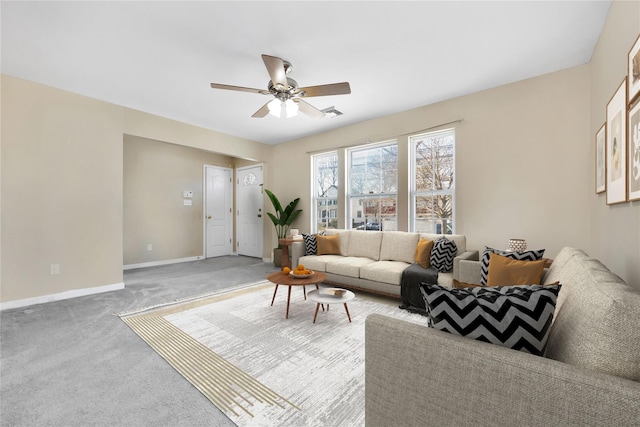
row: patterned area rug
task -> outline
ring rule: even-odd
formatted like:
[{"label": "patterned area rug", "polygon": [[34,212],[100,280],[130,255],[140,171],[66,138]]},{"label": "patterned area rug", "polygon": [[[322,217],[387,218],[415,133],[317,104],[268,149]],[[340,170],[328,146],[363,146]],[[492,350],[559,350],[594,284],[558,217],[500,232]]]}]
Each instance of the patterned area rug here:
[{"label": "patterned area rug", "polygon": [[328,311],[320,312],[314,325],[315,302],[304,300],[302,288],[292,288],[289,319],[285,319],[286,287],[280,286],[273,307],[271,301],[275,286],[267,281],[250,287],[119,314],[128,325],[172,366],[238,426],[364,426],[364,321],[369,314],[377,313],[426,325],[426,318],[397,308],[399,300],[379,300],[359,293],[348,305],[352,323],[348,319],[342,304],[332,305]]}]

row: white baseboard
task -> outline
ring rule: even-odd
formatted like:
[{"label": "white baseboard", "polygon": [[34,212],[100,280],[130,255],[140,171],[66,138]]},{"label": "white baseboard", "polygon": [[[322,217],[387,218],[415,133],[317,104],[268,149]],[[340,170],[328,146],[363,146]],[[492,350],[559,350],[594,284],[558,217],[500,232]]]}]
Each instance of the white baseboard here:
[{"label": "white baseboard", "polygon": [[122,270],[127,270],[148,267],[166,265],[185,262],[190,262],[205,259],[205,256],[195,256],[197,257],[192,257],[177,259],[166,260],[149,262],[144,263],[124,265]]},{"label": "white baseboard", "polygon": [[0,311],[9,309],[18,308],[55,301],[68,299],[95,294],[120,290],[125,288],[125,284],[123,283],[114,284],[89,288],[71,290],[59,293],[11,301],[0,303]]}]

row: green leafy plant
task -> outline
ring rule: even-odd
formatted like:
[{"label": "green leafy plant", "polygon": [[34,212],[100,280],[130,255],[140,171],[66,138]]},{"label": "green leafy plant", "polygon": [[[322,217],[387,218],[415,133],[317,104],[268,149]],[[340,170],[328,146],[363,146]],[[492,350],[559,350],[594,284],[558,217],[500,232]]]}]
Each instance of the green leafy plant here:
[{"label": "green leafy plant", "polygon": [[[269,190],[265,188],[265,191],[272,203],[276,214],[268,213],[267,214],[272,221],[275,227],[278,239],[285,238],[292,223],[302,211],[301,209],[295,209],[299,201],[299,197],[292,201],[283,209],[281,204],[277,197]],[[277,248],[281,248],[280,243]]]}]

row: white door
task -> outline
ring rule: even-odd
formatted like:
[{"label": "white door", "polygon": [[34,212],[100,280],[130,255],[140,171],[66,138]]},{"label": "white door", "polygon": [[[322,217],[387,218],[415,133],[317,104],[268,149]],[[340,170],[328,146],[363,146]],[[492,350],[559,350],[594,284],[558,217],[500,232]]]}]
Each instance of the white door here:
[{"label": "white door", "polygon": [[237,251],[239,255],[263,258],[263,223],[264,219],[263,210],[263,173],[262,166],[256,166],[246,167],[237,169],[236,193],[237,211],[236,231],[237,233]]},{"label": "white door", "polygon": [[232,191],[233,186],[232,179],[232,170],[228,168],[209,166],[205,166],[205,225],[206,256],[207,258],[232,254],[233,250],[232,240],[233,230]]}]

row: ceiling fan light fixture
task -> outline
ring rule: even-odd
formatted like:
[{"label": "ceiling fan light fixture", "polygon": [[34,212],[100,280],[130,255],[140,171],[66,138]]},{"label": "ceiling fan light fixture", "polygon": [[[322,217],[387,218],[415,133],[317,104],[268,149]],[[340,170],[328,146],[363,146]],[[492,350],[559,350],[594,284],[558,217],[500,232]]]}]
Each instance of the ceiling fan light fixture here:
[{"label": "ceiling fan light fixture", "polygon": [[287,99],[285,102],[277,98],[268,103],[269,114],[279,118],[290,118],[296,116],[298,112],[299,108],[297,104],[291,99]]}]

